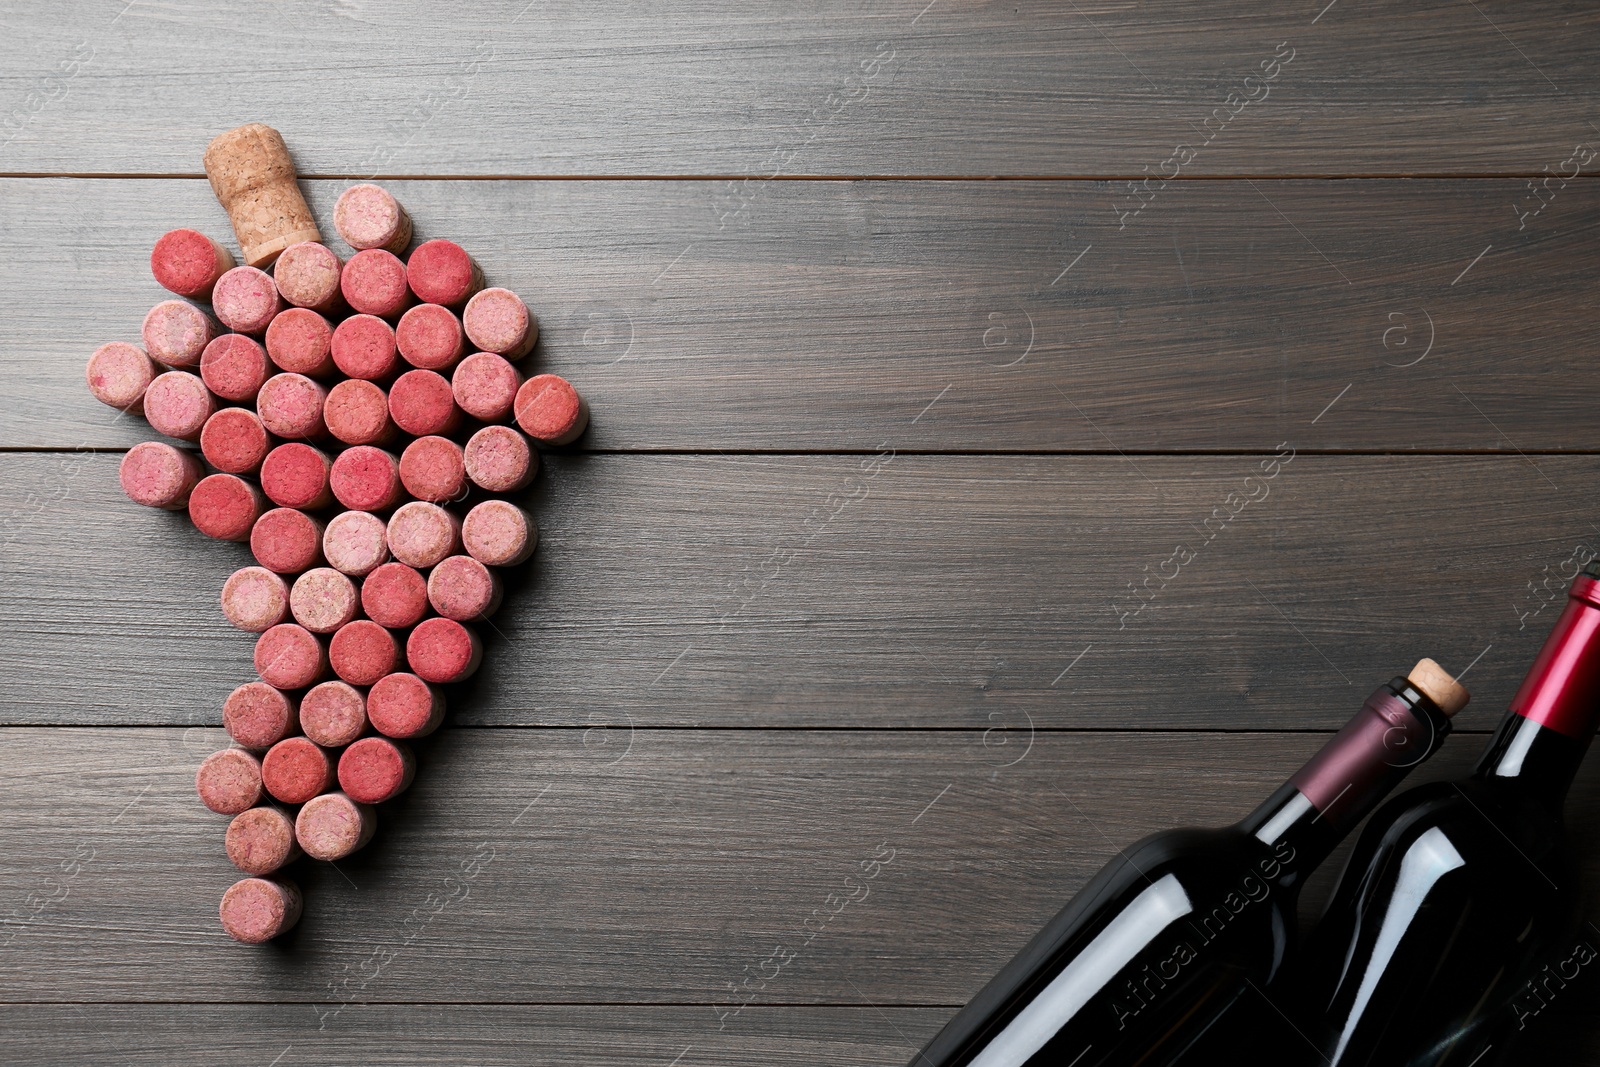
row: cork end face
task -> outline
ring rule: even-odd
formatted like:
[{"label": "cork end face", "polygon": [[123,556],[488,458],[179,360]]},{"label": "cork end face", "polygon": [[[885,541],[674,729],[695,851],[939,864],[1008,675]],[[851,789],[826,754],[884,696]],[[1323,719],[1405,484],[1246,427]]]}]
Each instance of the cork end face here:
[{"label": "cork end face", "polygon": [[1468,691],[1432,659],[1424,658],[1408,674],[1408,680],[1437,704],[1446,716],[1452,716],[1466,706],[1470,698]]}]

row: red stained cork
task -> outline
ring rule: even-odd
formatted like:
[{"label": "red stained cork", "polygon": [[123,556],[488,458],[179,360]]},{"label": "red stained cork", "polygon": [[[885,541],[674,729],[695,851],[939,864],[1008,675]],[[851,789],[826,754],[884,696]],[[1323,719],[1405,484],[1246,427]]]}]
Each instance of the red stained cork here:
[{"label": "red stained cork", "polygon": [[289,586],[280,576],[258,565],[238,569],[226,580],[220,596],[222,612],[232,625],[247,632],[262,633],[283,622],[289,615]]},{"label": "red stained cork", "polygon": [[272,446],[265,428],[254,412],[239,407],[228,407],[215,411],[206,422],[200,435],[199,442],[206,461],[222,472],[233,474],[252,474],[258,470]]},{"label": "red stained cork", "polygon": [[366,700],[360,691],[343,681],[330,681],[319,684],[307,692],[301,703],[300,723],[305,735],[317,745],[327,748],[340,748],[360,737],[367,725]]},{"label": "red stained cork", "polygon": [[323,414],[328,430],[334,437],[347,444],[382,444],[395,437],[395,428],[389,414],[388,397],[384,390],[370,381],[358,379],[346,379],[333,386],[328,395]]},{"label": "red stained cork", "polygon": [[433,503],[444,503],[458,499],[465,494],[467,487],[464,452],[461,446],[447,438],[436,436],[426,436],[412,441],[401,456],[399,471],[402,482],[407,491],[417,499]]},{"label": "red stained cork", "polygon": [[467,357],[456,368],[451,378],[452,394],[459,407],[474,417],[487,422],[502,422],[512,413],[517,392],[523,380],[521,375],[504,357],[488,352],[478,352]]},{"label": "red stained cork", "polygon": [[382,187],[367,182],[349,187],[340,196],[334,208],[334,224],[341,237],[355,250],[383,249],[395,255],[403,253],[411,241],[412,225],[409,215],[392,194]]},{"label": "red stained cork", "polygon": [[150,259],[152,275],[162,287],[182,297],[209,302],[214,284],[227,271],[235,267],[235,259],[229,251],[211,238],[192,229],[176,229],[165,234],[155,242]]},{"label": "red stained cork", "polygon": [[202,802],[212,811],[220,814],[235,815],[256,805],[261,800],[262,784],[262,764],[257,758],[242,749],[232,748],[214,753],[203,761],[196,774],[196,788]]},{"label": "red stained cork", "polygon": [[171,510],[181,510],[186,507],[193,489],[204,476],[203,464],[193,454],[164,443],[156,442],[143,442],[136,445],[125,454],[119,469],[119,479],[126,495],[137,504]]},{"label": "red stained cork", "polygon": [[331,356],[332,324],[318,312],[305,308],[295,307],[284,310],[274,317],[265,333],[265,345],[270,358],[282,370],[314,377],[323,377],[333,373],[336,368]]},{"label": "red stained cork", "polygon": [[198,376],[184,371],[169,371],[156,376],[144,392],[143,401],[144,415],[158,432],[182,440],[197,441],[206,421],[216,409],[215,399]]},{"label": "red stained cork", "polygon": [[333,498],[329,483],[332,461],[324,452],[301,442],[289,442],[273,448],[262,463],[260,478],[263,491],[276,505],[304,510],[317,510],[332,504]]},{"label": "red stained cork", "polygon": [[484,285],[483,275],[474,260],[456,243],[441,239],[434,239],[419,245],[411,254],[407,261],[408,284],[418,298],[429,303],[455,308],[460,306]]},{"label": "red stained cork", "polygon": [[207,344],[223,332],[217,322],[194,305],[178,300],[168,300],[155,305],[145,316],[141,329],[142,340],[150,357],[169,367],[197,367]]},{"label": "red stained cork", "polygon": [[419,569],[427,569],[460,549],[460,519],[438,505],[415,500],[398,508],[390,518],[387,528],[387,539],[391,553],[400,562]]},{"label": "red stained cork", "polygon": [[293,822],[288,815],[275,807],[261,806],[240,813],[231,821],[225,835],[225,850],[231,862],[245,873],[258,876],[272,873],[298,857],[301,851],[296,840]]},{"label": "red stained cork", "polygon": [[321,680],[326,675],[328,667],[325,649],[321,641],[309,631],[294,623],[280,623],[264,631],[257,641],[254,653],[254,664],[261,679],[276,688],[288,690],[305,688]]},{"label": "red stained cork", "polygon": [[258,342],[242,334],[224,334],[208,343],[200,359],[200,374],[207,387],[220,398],[237,403],[246,403],[255,399],[263,383],[275,372],[265,350]]},{"label": "red stained cork", "polygon": [[305,513],[296,509],[279,507],[265,512],[257,521],[251,531],[250,542],[252,552],[260,565],[278,574],[296,575],[318,565],[322,560],[321,544],[324,532],[323,524]]},{"label": "red stained cork", "polygon": [[336,632],[330,642],[329,655],[333,671],[344,681],[352,685],[369,686],[396,669],[400,664],[401,648],[391,632],[372,619],[357,619],[348,623]]},{"label": "red stained cork", "polygon": [[377,804],[391,799],[408,788],[414,777],[414,759],[408,746],[384,737],[365,737],[351,744],[341,755],[338,766],[338,777],[341,788],[351,799],[364,804]]},{"label": "red stained cork", "polygon": [[293,736],[279,742],[272,747],[261,761],[261,779],[266,791],[283,804],[301,804],[331,788],[335,782],[334,761],[329,753],[304,736]]},{"label": "red stained cork", "polygon": [[520,297],[505,288],[488,288],[479,292],[469,300],[462,314],[463,327],[468,337],[480,350],[501,354],[512,361],[523,357],[532,349],[537,340],[538,324]]},{"label": "red stained cork", "polygon": [[445,701],[439,692],[414,674],[396,673],[383,678],[373,686],[368,695],[367,706],[368,717],[373,727],[385,736],[404,739],[423,736],[433,732],[442,722],[445,711]]},{"label": "red stained cork", "polygon": [[220,921],[230,937],[242,943],[264,943],[288,931],[299,921],[304,901],[297,886],[285,879],[269,879],[252,877],[238,881],[224,893],[219,909]]},{"label": "red stained cork", "polygon": [[322,414],[328,390],[300,373],[285,372],[273,376],[262,385],[257,397],[257,411],[268,430],[277,435],[292,440],[321,438],[327,432]]},{"label": "red stained cork", "polygon": [[294,733],[300,722],[296,702],[288,695],[258,680],[238,686],[225,700],[222,713],[224,727],[237,744],[247,749],[263,751]]},{"label": "red stained cork", "polygon": [[440,684],[458,682],[470,676],[480,666],[482,647],[476,633],[457,621],[440,617],[431,617],[418,624],[408,637],[406,650],[408,663],[416,674],[425,681]]},{"label": "red stained cork", "polygon": [[352,510],[371,511],[385,510],[404,498],[398,471],[398,461],[392,454],[371,446],[354,446],[341,453],[334,462],[330,476],[330,485],[335,496],[343,506]]},{"label": "red stained cork", "polygon": [[469,556],[455,555],[440,562],[430,573],[427,586],[429,603],[440,616],[460,622],[467,622],[486,617],[494,612],[501,602],[502,590],[498,577],[481,562]]},{"label": "red stained cork", "polygon": [[534,553],[538,539],[538,526],[527,512],[504,500],[490,500],[482,502],[471,509],[463,523],[462,538],[465,549],[472,557],[489,566],[510,566],[522,563]]},{"label": "red stained cork", "polygon": [[283,251],[274,265],[273,278],[280,295],[288,304],[327,314],[342,307],[340,284],[342,264],[335,253],[320,243],[307,241],[292,245]]},{"label": "red stained cork", "polygon": [[335,861],[344,858],[367,844],[375,832],[376,820],[371,808],[342,792],[333,792],[313,798],[300,811],[295,822],[295,833],[300,846],[308,856],[318,860]]},{"label": "red stained cork", "polygon": [[361,511],[345,511],[329,521],[323,540],[323,554],[329,564],[347,575],[358,577],[365,576],[389,558],[386,537],[386,523],[376,516]]},{"label": "red stained cork", "polygon": [[299,576],[291,588],[290,605],[292,615],[301,626],[315,634],[331,634],[356,618],[360,611],[360,599],[358,590],[350,578],[333,568],[323,567],[309,570]]},{"label": "red stained cork", "polygon": [[391,387],[389,398],[391,416],[396,424],[407,433],[417,437],[448,434],[459,424],[460,410],[455,404],[449,381],[435,371],[416,369],[401,375]]},{"label": "red stained cork", "polygon": [[541,374],[527,380],[518,391],[515,403],[516,422],[535,441],[548,445],[562,445],[570,443],[583,433],[588,421],[587,405],[568,381],[554,374]]},{"label": "red stained cork", "polygon": [[275,129],[254,122],[223,133],[209,143],[203,157],[204,167],[215,195],[229,215],[246,263],[257,268],[270,265],[285,248],[302,241],[321,241],[314,219],[297,185],[295,166],[281,135]]},{"label": "red stained cork", "polygon": [[254,485],[232,474],[213,474],[201,480],[191,493],[188,510],[191,521],[202,534],[220,540],[247,541],[256,521],[266,508],[266,499]]},{"label": "red stained cork", "polygon": [[464,451],[464,460],[467,474],[474,484],[490,492],[505,493],[523,488],[531,482],[538,468],[538,456],[530,447],[526,438],[514,429],[503,425],[491,425],[478,430],[470,439]]},{"label": "red stained cork", "polygon": [[332,358],[340,371],[352,378],[375,380],[389,376],[399,364],[393,327],[382,319],[371,315],[354,315],[345,319],[335,328],[331,344]]},{"label": "red stained cork", "polygon": [[379,566],[366,576],[362,586],[362,607],[370,620],[392,630],[407,628],[416,624],[426,613],[428,607],[427,582],[417,570],[403,563],[391,562]]},{"label": "red stained cork", "polygon": [[453,366],[461,359],[464,349],[464,337],[461,325],[455,314],[447,308],[434,304],[420,304],[409,309],[401,318],[396,328],[396,343],[401,356],[415,368],[443,371]]},{"label": "red stained cork", "polygon": [[109,406],[134,414],[143,414],[143,394],[159,372],[159,368],[142,349],[134,345],[122,342],[111,342],[96,349],[89,359],[86,369],[86,378],[89,389],[96,399]]},{"label": "red stained cork", "polygon": [[351,308],[360,313],[388,319],[396,318],[412,301],[412,296],[406,284],[404,264],[393,254],[381,249],[368,249],[356,253],[344,266],[341,273],[341,292]]},{"label": "red stained cork", "polygon": [[229,328],[241,333],[258,335],[264,332],[284,306],[273,279],[263,271],[253,266],[239,266],[225,273],[217,282],[213,292],[212,307],[218,319]]}]

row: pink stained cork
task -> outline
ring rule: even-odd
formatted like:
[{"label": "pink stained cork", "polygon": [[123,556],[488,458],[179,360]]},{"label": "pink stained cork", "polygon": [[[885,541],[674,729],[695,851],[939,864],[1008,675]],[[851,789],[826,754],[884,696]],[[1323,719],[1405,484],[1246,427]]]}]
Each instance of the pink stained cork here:
[{"label": "pink stained cork", "polygon": [[389,397],[390,413],[396,424],[405,432],[417,437],[448,434],[459,424],[461,414],[454,401],[449,381],[435,371],[415,369],[401,375],[391,386]]},{"label": "pink stained cork", "polygon": [[412,224],[409,215],[392,194],[382,187],[367,182],[349,187],[340,195],[334,210],[334,227],[349,246],[357,250],[382,249],[396,255],[403,253],[409,244],[412,234]]},{"label": "pink stained cork", "polygon": [[238,407],[227,407],[215,411],[203,426],[199,441],[202,453],[207,461],[221,472],[232,474],[253,474],[258,470],[273,445],[264,427],[254,412]]},{"label": "pink stained cork", "polygon": [[407,310],[396,327],[396,345],[403,359],[416,368],[442,371],[454,366],[461,358],[464,351],[464,336],[459,319],[449,309],[436,304],[420,304]]},{"label": "pink stained cork", "polygon": [[398,508],[390,518],[387,528],[387,538],[390,550],[398,561],[418,569],[427,569],[460,549],[460,519],[439,505],[418,501],[413,501]]},{"label": "pink stained cork", "polygon": [[456,555],[445,559],[435,566],[429,576],[427,585],[429,602],[440,616],[460,622],[469,622],[489,616],[498,608],[502,597],[502,588],[498,577],[481,562],[467,555]]},{"label": "pink stained cork", "polygon": [[254,651],[254,665],[261,679],[276,688],[287,690],[306,688],[325,678],[328,666],[324,645],[313,633],[294,623],[279,623],[264,631],[258,639]]},{"label": "pink stained cork", "polygon": [[282,623],[289,615],[289,587],[282,577],[260,566],[248,566],[235,571],[226,581],[220,595],[221,608],[225,617],[233,626],[247,632],[262,633]]},{"label": "pink stained cork", "polygon": [[392,799],[408,788],[414,778],[415,762],[408,745],[383,737],[366,737],[354,742],[341,755],[338,766],[338,776],[341,789],[355,801],[366,804],[377,804]]},{"label": "pink stained cork", "polygon": [[464,450],[465,471],[474,484],[490,492],[503,493],[522,489],[531,482],[538,469],[538,455],[530,447],[527,439],[515,429],[502,425],[490,425],[473,434]]},{"label": "pink stained cork", "polygon": [[363,577],[389,559],[386,537],[386,524],[382,519],[367,512],[347,511],[339,514],[329,521],[323,537],[323,554],[329,565],[352,577]]},{"label": "pink stained cork", "polygon": [[353,446],[340,454],[334,462],[330,475],[330,486],[336,498],[346,508],[359,511],[376,511],[388,509],[403,499],[404,492],[398,474],[398,460],[390,453],[372,446]]},{"label": "pink stained cork", "polygon": [[321,240],[315,221],[297,185],[295,166],[281,135],[276,129],[254,122],[217,135],[206,148],[202,161],[215,196],[229,215],[246,263],[260,268],[271,264],[284,249],[299,242]]},{"label": "pink stained cork", "polygon": [[301,851],[296,840],[293,820],[278,808],[261,805],[236,815],[230,823],[225,835],[225,850],[231,862],[245,873],[258,876],[272,873],[298,857]]},{"label": "pink stained cork", "polygon": [[444,503],[460,499],[467,492],[467,483],[464,450],[455,442],[440,436],[419,437],[408,445],[400,458],[399,475],[406,490],[417,499],[433,503]]},{"label": "pink stained cork", "polygon": [[345,319],[335,328],[331,344],[331,356],[340,371],[352,378],[368,380],[376,380],[388,377],[399,365],[394,329],[382,319],[371,315],[354,315]]},{"label": "pink stained cork", "polygon": [[412,296],[406,284],[404,264],[393,254],[381,249],[368,249],[356,253],[344,266],[341,273],[341,291],[346,301],[356,312],[388,319],[396,318],[412,301]]},{"label": "pink stained cork", "polygon": [[119,480],[126,495],[137,504],[169,510],[181,510],[186,507],[193,489],[204,476],[204,466],[193,454],[162,442],[141,442],[126,453],[119,467]]},{"label": "pink stained cork", "polygon": [[455,369],[451,378],[452,394],[458,406],[469,415],[487,422],[504,422],[512,412],[517,392],[523,380],[521,375],[504,357],[488,352],[477,352],[465,358]]},{"label": "pink stained cork", "polygon": [[417,570],[403,563],[391,562],[375,568],[364,580],[362,587],[362,607],[370,620],[391,630],[405,629],[414,625],[426,614],[428,607],[427,582]]},{"label": "pink stained cork", "polygon": [[199,531],[209,537],[231,541],[247,541],[254,523],[266,509],[266,499],[254,485],[232,474],[213,474],[201,480],[191,493],[188,508],[190,519]]},{"label": "pink stained cork", "polygon": [[274,364],[283,370],[313,377],[323,377],[333,374],[336,368],[331,356],[332,324],[317,311],[294,306],[281,312],[273,318],[265,333],[265,347]]},{"label": "pink stained cork", "polygon": [[486,500],[472,508],[463,523],[462,538],[465,549],[472,557],[489,566],[511,566],[522,563],[532,555],[538,543],[538,529],[534,520],[526,511],[504,500]]},{"label": "pink stained cork", "polygon": [[282,575],[299,575],[322,562],[321,544],[324,531],[323,524],[305,513],[296,509],[279,507],[265,512],[256,522],[250,534],[251,551],[262,567]]},{"label": "pink stained cork", "polygon": [[229,328],[241,333],[258,335],[263,333],[284,306],[273,279],[263,271],[253,266],[239,266],[225,273],[217,282],[212,295],[212,307],[218,319]]},{"label": "pink stained cork", "polygon": [[360,691],[344,681],[327,681],[314,687],[306,693],[301,703],[300,724],[306,736],[319,746],[334,749],[343,747],[362,735],[368,724],[365,708],[366,700]]},{"label": "pink stained cork", "polygon": [[268,453],[261,466],[260,479],[263,490],[269,499],[278,506],[308,510],[317,510],[332,504],[333,498],[329,483],[333,461],[323,452],[303,442],[288,442],[277,446]]},{"label": "pink stained cork", "polygon": [[388,737],[404,739],[418,737],[432,733],[442,723],[446,707],[443,695],[416,675],[408,673],[396,673],[387,676],[374,684],[368,694],[367,703],[368,718],[375,730]]},{"label": "pink stained cork", "polygon": [[267,942],[291,929],[299,920],[303,907],[303,898],[297,886],[287,880],[252,877],[235,882],[224,894],[219,907],[219,918],[227,934],[236,941],[253,944]]},{"label": "pink stained cork", "polygon": [[295,836],[305,854],[314,859],[329,861],[342,859],[368,844],[375,831],[376,819],[370,807],[357,801],[343,792],[332,792],[314,798],[306,803],[295,819]]},{"label": "pink stained cork", "polygon": [[332,386],[324,406],[324,420],[330,433],[339,440],[350,445],[383,444],[394,438],[396,431],[388,410],[388,396],[382,388],[369,381],[358,379],[347,379]]},{"label": "pink stained cork", "polygon": [[234,267],[236,262],[231,252],[209,237],[192,229],[178,229],[167,232],[155,242],[150,258],[151,271],[159,285],[179,296],[209,303],[213,287],[222,274]]},{"label": "pink stained cork", "polygon": [[159,368],[140,347],[122,342],[112,342],[99,346],[91,356],[86,367],[86,380],[92,395],[106,405],[134,414],[143,414],[143,394],[159,372]]},{"label": "pink stained cork", "polygon": [[476,633],[459,622],[441,617],[431,617],[418,624],[408,637],[406,650],[408,663],[417,676],[428,682],[439,684],[459,682],[470,676],[481,663],[482,647]]},{"label": "pink stained cork", "polygon": [[222,713],[224,727],[235,742],[245,749],[264,751],[295,732],[300,723],[297,704],[289,695],[260,681],[253,681],[239,686],[225,699]]},{"label": "pink stained cork", "polygon": [[271,747],[261,762],[262,785],[276,799],[285,804],[301,804],[333,787],[335,780],[334,761],[329,753],[304,736],[295,736],[284,739]]},{"label": "pink stained cork", "polygon": [[325,388],[308,377],[297,373],[285,372],[273,376],[262,385],[256,400],[257,411],[268,430],[278,436],[292,440],[319,439],[327,433],[322,411],[328,394]]},{"label": "pink stained cork", "polygon": [[475,261],[456,243],[441,239],[434,239],[419,245],[407,259],[408,284],[418,298],[429,303],[454,308],[459,307],[484,285],[483,275]]},{"label": "pink stained cork", "polygon": [[223,332],[217,322],[194,305],[178,300],[169,300],[156,304],[145,316],[141,329],[142,340],[149,355],[158,362],[170,367],[197,367],[206,346]]},{"label": "pink stained cork", "polygon": [[244,334],[225,334],[213,339],[206,347],[200,359],[200,374],[207,387],[222,399],[237,403],[247,403],[254,400],[263,384],[275,371],[262,345]]},{"label": "pink stained cork", "polygon": [[527,380],[519,389],[515,403],[516,422],[535,441],[547,445],[566,445],[583,433],[588,421],[587,405],[568,381],[554,374],[541,374]]},{"label": "pink stained cork", "polygon": [[488,288],[479,292],[468,301],[462,313],[463,327],[469,339],[481,350],[499,354],[511,360],[521,359],[532,349],[537,340],[538,323],[520,297],[505,288]]},{"label": "pink stained cork", "polygon": [[281,296],[288,304],[326,314],[334,312],[343,306],[339,283],[343,264],[335,253],[321,243],[306,241],[289,246],[278,258],[273,269],[274,282]]},{"label": "pink stained cork", "polygon": [[160,433],[183,440],[197,441],[206,421],[216,409],[215,399],[198,376],[184,371],[168,371],[155,377],[143,394],[143,413],[152,426]]},{"label": "pink stained cork", "polygon": [[401,649],[393,634],[372,619],[357,619],[348,623],[336,632],[330,642],[329,655],[333,670],[343,681],[352,685],[369,686],[396,669],[400,664]]},{"label": "pink stained cork", "polygon": [[291,588],[290,605],[292,615],[301,626],[315,634],[331,634],[356,618],[360,611],[360,593],[350,578],[337,570],[325,566],[306,571],[298,577]]},{"label": "pink stained cork", "polygon": [[231,748],[214,753],[203,761],[196,774],[196,790],[206,807],[219,814],[235,815],[256,805],[261,800],[262,784],[262,764],[256,757],[240,748]]}]

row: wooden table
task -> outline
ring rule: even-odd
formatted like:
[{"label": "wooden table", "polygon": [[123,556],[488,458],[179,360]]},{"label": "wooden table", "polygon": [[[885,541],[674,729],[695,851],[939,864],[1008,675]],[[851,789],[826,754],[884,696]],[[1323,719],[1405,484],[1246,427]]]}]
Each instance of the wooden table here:
[{"label": "wooden table", "polygon": [[[0,1059],[9,1064],[901,1064],[1120,845],[1170,824],[1230,822],[1282,781],[1379,683],[1428,654],[1466,675],[1476,699],[1426,779],[1467,771],[1559,608],[1566,575],[1600,547],[1600,376],[1594,364],[1600,13],[1574,2],[1054,4],[810,0],[787,4],[511,1],[458,17],[433,4],[87,2],[0,6],[0,354],[8,384],[0,431]],[[548,462],[529,498],[545,537],[489,634],[488,656],[369,849],[336,866],[301,864],[307,917],[278,945],[231,944],[215,921],[218,895],[236,876],[191,785],[196,764],[221,744],[220,700],[250,674],[251,640],[224,624],[215,595],[248,552],[121,498],[118,454],[153,432],[92,402],[81,369],[97,343],[131,339],[159,292],[145,266],[152,240],[176,225],[228,234],[198,163],[210,136],[249,120],[283,130],[320,218],[352,179],[376,176],[411,209],[420,238],[455,237],[543,320],[537,366],[568,376],[592,400],[592,430]],[[1600,1064],[1600,1019],[1574,997],[1538,1021],[1559,1062]],[[1600,853],[1600,777],[1590,769],[1569,807],[1592,874]],[[1308,891],[1308,916],[1331,884],[1332,867]]]}]

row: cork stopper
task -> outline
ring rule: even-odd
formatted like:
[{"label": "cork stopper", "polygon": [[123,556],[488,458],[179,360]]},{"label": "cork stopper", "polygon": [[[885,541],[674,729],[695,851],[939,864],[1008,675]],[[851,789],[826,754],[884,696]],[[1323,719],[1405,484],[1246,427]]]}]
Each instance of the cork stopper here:
[{"label": "cork stopper", "polygon": [[228,213],[247,265],[260,268],[272,264],[288,246],[301,242],[322,240],[315,220],[297,184],[295,168],[283,138],[274,128],[252,123],[223,133],[210,142],[204,154],[203,164],[217,199]]},{"label": "cork stopper", "polygon": [[1445,715],[1452,716],[1466,706],[1470,698],[1468,691],[1437,663],[1431,659],[1423,658],[1407,675],[1408,680],[1438,705]]}]

